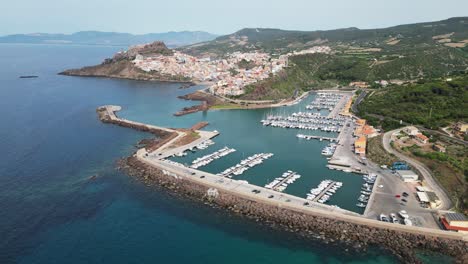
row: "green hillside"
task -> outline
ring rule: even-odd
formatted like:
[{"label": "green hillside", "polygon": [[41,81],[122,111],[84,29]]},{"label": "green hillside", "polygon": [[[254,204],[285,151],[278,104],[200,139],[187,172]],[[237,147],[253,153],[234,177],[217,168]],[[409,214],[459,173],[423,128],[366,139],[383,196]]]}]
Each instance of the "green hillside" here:
[{"label": "green hillside", "polygon": [[[336,45],[344,44],[349,45],[358,45],[361,47],[379,47],[391,50],[394,48],[397,50],[404,46],[408,47],[412,47],[420,45],[425,46],[439,44],[438,39],[433,39],[433,37],[453,33],[447,38],[454,42],[463,41],[468,39],[468,17],[459,17],[441,21],[403,25],[380,29],[366,29],[350,28],[322,31],[294,31],[277,29],[261,28],[246,28],[232,34],[218,37],[214,40],[180,48],[185,52],[193,54],[199,54],[208,53],[212,55],[222,56],[227,52],[257,50],[262,50],[273,53],[285,53],[289,51],[301,49],[319,44]],[[388,41],[393,38],[400,41],[398,44],[388,45]]]},{"label": "green hillside", "polygon": [[408,123],[422,125],[426,127],[435,129],[439,127],[448,125],[449,122],[454,122],[463,120],[468,122],[468,74],[460,77],[455,78],[451,81],[440,80],[413,84],[406,86],[398,86],[377,90],[367,97],[359,106],[359,111],[362,116],[375,115],[396,120],[402,120]]},{"label": "green hillside", "polygon": [[241,97],[247,99],[279,99],[292,96],[296,91],[348,85],[350,81],[366,81],[370,83],[379,80],[390,80],[413,81],[420,79],[429,79],[461,74],[468,72],[468,17],[461,17],[440,21],[397,26],[381,29],[365,29],[349,28],[324,31],[293,31],[274,29],[243,29],[233,34],[219,37],[214,40],[181,48],[185,52],[196,55],[203,56],[222,57],[231,52],[238,51],[244,52],[258,50],[277,55],[299,50],[318,45],[329,45],[333,51],[331,55],[315,54],[290,57],[289,67],[280,74],[246,88],[246,94]]}]

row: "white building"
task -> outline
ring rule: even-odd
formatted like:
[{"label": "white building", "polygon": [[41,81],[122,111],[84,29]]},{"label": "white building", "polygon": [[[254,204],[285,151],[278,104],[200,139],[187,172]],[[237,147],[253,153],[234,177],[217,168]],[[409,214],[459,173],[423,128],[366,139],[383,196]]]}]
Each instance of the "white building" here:
[{"label": "white building", "polygon": [[403,129],[403,132],[411,136],[415,136],[420,133],[418,129],[416,127],[412,126],[408,126]]},{"label": "white building", "polygon": [[414,172],[411,170],[397,170],[397,173],[400,178],[405,182],[413,182],[418,181],[418,175]]}]

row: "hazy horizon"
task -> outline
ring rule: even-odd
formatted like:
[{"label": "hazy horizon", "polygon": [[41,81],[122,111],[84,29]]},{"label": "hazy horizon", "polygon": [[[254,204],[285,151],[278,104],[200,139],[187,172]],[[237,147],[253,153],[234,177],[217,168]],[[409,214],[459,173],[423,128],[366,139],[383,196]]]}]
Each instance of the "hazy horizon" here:
[{"label": "hazy horizon", "polygon": [[363,28],[381,28],[404,24],[442,20],[452,17],[467,16],[468,2],[463,0],[429,1],[417,0],[410,2],[399,0],[388,2],[372,0],[351,1],[339,0],[320,1],[300,0],[291,0],[286,3],[261,0],[255,2],[246,0],[223,2],[212,0],[191,1],[187,0],[175,0],[168,2],[145,0],[135,0],[130,4],[123,0],[110,1],[106,0],[73,0],[67,1],[55,0],[9,2],[4,4],[4,10],[9,10],[0,16],[0,35],[40,33],[61,33],[68,34],[80,31],[97,31],[130,33],[135,34],[158,33],[172,31],[203,31],[219,35],[228,34],[244,28],[275,28],[307,31],[354,27]]}]

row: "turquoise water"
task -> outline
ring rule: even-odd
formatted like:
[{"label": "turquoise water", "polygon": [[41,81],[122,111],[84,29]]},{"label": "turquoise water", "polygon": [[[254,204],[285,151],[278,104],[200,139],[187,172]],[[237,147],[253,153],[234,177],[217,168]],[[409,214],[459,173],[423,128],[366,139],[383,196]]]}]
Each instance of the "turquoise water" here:
[{"label": "turquoise water", "polygon": [[[150,135],[124,128],[103,124],[96,118],[95,107],[105,104],[123,105],[122,117],[172,127],[186,127],[204,119],[210,123],[209,129],[218,129],[221,133],[213,147],[186,157],[186,162],[227,145],[239,151],[202,169],[212,172],[218,172],[237,162],[244,156],[259,152],[274,152],[274,158],[238,177],[262,185],[289,169],[298,171],[304,178],[287,188],[288,193],[303,195],[323,178],[327,178],[343,181],[345,186],[333,197],[332,203],[354,211],[356,189],[361,183],[359,176],[327,170],[324,165],[326,161],[319,153],[326,142],[300,141],[295,138],[297,131],[262,127],[258,121],[269,111],[290,111],[296,108],[286,109],[243,111],[216,111],[175,118],[171,113],[194,103],[179,100],[175,97],[202,87],[179,90],[179,85],[98,78],[80,78],[55,75],[63,69],[98,63],[120,49],[116,47],[41,45],[0,45],[0,111],[3,121],[0,125],[0,211],[0,263],[258,263],[394,263],[395,259],[376,248],[365,254],[352,253],[343,247],[327,245],[320,241],[303,240],[291,234],[273,230],[237,216],[188,201],[176,198],[161,190],[148,187],[114,169],[116,161],[132,153],[137,142]],[[18,79],[19,75],[39,75],[38,79]]]},{"label": "turquoise water", "polygon": [[[301,140],[296,137],[296,133],[304,133],[308,135],[321,135],[331,137],[336,137],[337,133],[268,127],[263,126],[260,122],[267,114],[282,114],[286,115],[293,112],[305,111],[305,106],[313,100],[316,95],[311,95],[299,104],[293,106],[270,109],[247,110],[222,110],[205,113],[198,113],[192,116],[184,116],[188,124],[198,115],[200,120],[208,121],[211,125],[205,129],[218,130],[221,134],[213,141],[217,142],[208,148],[183,157],[174,158],[173,160],[190,165],[193,159],[211,153],[224,146],[234,147],[237,151],[199,169],[213,173],[218,173],[236,164],[241,160],[255,153],[266,152],[274,153],[273,157],[267,160],[262,164],[248,170],[241,175],[233,177],[237,179],[246,180],[250,183],[262,186],[270,182],[287,170],[292,170],[303,176],[288,187],[284,192],[305,198],[310,189],[316,187],[323,179],[330,179],[343,182],[343,187],[330,199],[329,204],[336,205],[342,208],[361,213],[363,209],[356,207],[356,200],[359,195],[363,181],[361,176],[334,170],[329,170],[326,166],[327,162],[326,157],[321,155],[321,150],[330,142],[314,140]],[[148,122],[154,122],[157,120],[144,118]],[[130,118],[137,118],[137,116],[125,115]]]}]

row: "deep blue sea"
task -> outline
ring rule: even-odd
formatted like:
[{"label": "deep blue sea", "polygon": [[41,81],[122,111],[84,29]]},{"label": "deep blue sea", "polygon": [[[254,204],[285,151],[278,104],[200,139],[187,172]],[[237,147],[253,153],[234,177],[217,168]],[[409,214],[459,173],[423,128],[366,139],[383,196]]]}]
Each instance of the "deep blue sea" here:
[{"label": "deep blue sea", "polygon": [[[300,141],[295,138],[296,131],[261,127],[259,121],[271,111],[291,111],[300,109],[303,105],[279,109],[219,111],[176,117],[171,115],[182,107],[197,103],[180,100],[175,97],[203,87],[179,89],[180,84],[62,76],[56,74],[65,69],[100,63],[121,48],[117,47],[57,45],[0,45],[0,196],[0,263],[245,263],[394,263],[396,259],[376,247],[365,254],[358,254],[336,245],[327,245],[320,241],[303,240],[292,234],[273,230],[238,216],[174,197],[162,190],[145,185],[115,169],[116,162],[136,150],[136,142],[151,135],[125,128],[103,124],[98,120],[95,111],[96,107],[106,104],[122,105],[123,110],[118,114],[126,118],[171,127],[188,127],[200,121],[209,121],[208,129],[217,129],[222,133],[210,148],[185,157],[179,161],[186,162],[227,145],[236,148],[237,152],[202,169],[212,172],[218,172],[238,162],[242,157],[260,152],[273,152],[275,157],[239,177],[255,184],[263,185],[290,168],[303,175],[300,181],[290,186],[286,192],[302,196],[323,179],[328,178],[344,182],[343,190],[331,202],[349,210],[358,211],[354,204],[362,179],[358,176],[325,169],[326,160],[319,154],[326,142]],[[19,79],[19,75],[39,75],[34,79]]]}]

